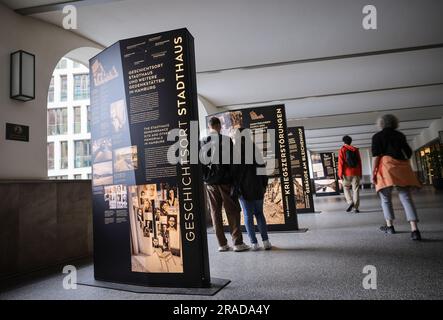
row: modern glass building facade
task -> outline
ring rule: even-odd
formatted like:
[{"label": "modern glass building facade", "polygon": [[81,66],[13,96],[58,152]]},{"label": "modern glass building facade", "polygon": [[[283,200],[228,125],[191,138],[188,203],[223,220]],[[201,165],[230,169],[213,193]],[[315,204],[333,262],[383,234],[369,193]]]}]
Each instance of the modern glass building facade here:
[{"label": "modern glass building facade", "polygon": [[48,92],[47,128],[48,136],[47,150],[48,154],[48,177],[52,179],[90,179],[91,173],[90,117],[89,98],[89,69],[85,66],[70,59],[66,58],[62,58],[57,65],[52,76]]}]

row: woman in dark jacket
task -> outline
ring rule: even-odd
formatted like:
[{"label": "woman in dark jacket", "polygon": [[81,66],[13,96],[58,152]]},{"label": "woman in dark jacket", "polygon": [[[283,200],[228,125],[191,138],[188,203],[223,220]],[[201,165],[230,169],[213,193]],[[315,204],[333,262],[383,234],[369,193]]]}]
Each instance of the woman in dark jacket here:
[{"label": "woman in dark jacket", "polygon": [[251,138],[249,130],[240,128],[236,135],[235,142],[238,146],[233,150],[240,151],[237,155],[238,160],[234,170],[235,189],[238,194],[244,217],[245,226],[252,245],[252,250],[259,250],[260,248],[255,234],[254,215],[256,219],[258,228],[261,235],[265,250],[270,250],[272,246],[269,240],[266,220],[263,211],[263,201],[268,181],[268,177],[265,173],[265,166],[259,151],[256,153],[256,147]]},{"label": "woman in dark jacket", "polygon": [[393,222],[395,218],[392,201],[392,192],[394,187],[397,188],[400,200],[406,214],[407,219],[411,227],[411,240],[421,240],[421,235],[417,226],[418,220],[417,211],[412,198],[411,189],[422,187],[411,167],[409,160],[412,154],[412,150],[408,144],[405,136],[397,130],[398,126],[398,120],[394,115],[387,114],[378,119],[378,125],[382,130],[375,134],[372,138],[373,172],[373,181],[379,194],[386,224],[379,229],[385,233],[394,234],[395,232]]}]

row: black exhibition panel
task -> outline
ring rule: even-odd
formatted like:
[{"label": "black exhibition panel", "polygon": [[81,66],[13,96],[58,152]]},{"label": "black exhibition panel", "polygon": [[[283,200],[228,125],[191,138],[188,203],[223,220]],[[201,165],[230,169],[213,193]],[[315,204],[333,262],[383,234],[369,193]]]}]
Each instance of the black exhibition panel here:
[{"label": "black exhibition panel", "polygon": [[288,127],[288,137],[290,153],[291,167],[291,171],[293,180],[296,206],[296,213],[314,213],[315,211],[314,207],[313,194],[310,181],[310,175],[309,162],[306,144],[305,133],[304,127],[301,126],[297,127]]},{"label": "black exhibition panel", "polygon": [[[185,28],[171,31],[122,40],[107,48],[90,60],[91,108],[93,220],[94,258],[94,275],[97,280],[147,286],[180,287],[206,287],[210,285],[210,278],[201,173],[198,163],[190,164],[190,134],[191,122],[198,123],[198,111],[193,37]],[[177,161],[169,161],[168,150],[175,150],[172,154]],[[174,129],[178,134],[169,139],[167,133]]]},{"label": "black exhibition panel", "polygon": [[311,153],[311,159],[314,181],[315,192],[317,196],[340,195],[339,184],[337,172],[336,158],[334,153],[328,152],[326,153]]},{"label": "black exhibition panel", "polygon": [[[215,116],[219,118],[222,126],[221,133],[232,138],[233,138],[238,128],[246,128],[250,129],[256,146],[262,151],[262,155],[267,167],[268,181],[268,185],[264,199],[264,212],[268,226],[268,231],[287,231],[299,229],[294,196],[294,187],[292,181],[289,145],[287,131],[286,114],[284,105],[269,105],[271,106],[254,107],[236,110],[232,110],[207,116],[206,121]],[[226,227],[227,221],[223,210],[223,220]],[[244,224],[242,214],[242,225]]]}]

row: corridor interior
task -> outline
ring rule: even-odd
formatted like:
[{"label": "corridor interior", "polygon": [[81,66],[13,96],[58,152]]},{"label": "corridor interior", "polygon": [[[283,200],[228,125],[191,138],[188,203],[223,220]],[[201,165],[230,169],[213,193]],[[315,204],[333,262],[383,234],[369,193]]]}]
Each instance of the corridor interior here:
[{"label": "corridor interior", "polygon": [[[213,297],[186,295],[162,295],[142,294],[78,285],[76,290],[64,290],[62,284],[64,275],[61,271],[37,277],[4,290],[0,294],[0,299],[206,299],[258,299],[262,300],[277,299],[443,299],[443,273],[443,199],[442,194],[429,187],[413,193],[419,215],[423,242],[410,241],[409,229],[400,203],[394,195],[394,207],[397,216],[396,223],[397,235],[387,235],[378,230],[383,221],[380,203],[373,189],[362,190],[361,210],[359,214],[345,213],[346,205],[342,196],[315,198],[316,214],[298,214],[300,228],[308,228],[307,232],[283,232],[270,234],[274,248],[270,251],[246,252],[240,253],[232,252],[218,253],[215,234],[208,233],[211,277],[230,279],[232,282]],[[377,289],[368,290],[363,288],[364,267],[369,265],[376,267]],[[77,265],[79,281],[92,272],[92,261]]]}]

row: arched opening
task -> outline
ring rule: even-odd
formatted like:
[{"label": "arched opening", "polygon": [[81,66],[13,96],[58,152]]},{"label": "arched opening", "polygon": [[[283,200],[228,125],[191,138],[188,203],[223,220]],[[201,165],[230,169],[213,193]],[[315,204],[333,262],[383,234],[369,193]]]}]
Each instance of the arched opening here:
[{"label": "arched opening", "polygon": [[99,51],[94,48],[79,48],[68,53],[59,60],[53,71],[48,89],[47,106],[47,175],[49,179],[91,179],[90,107],[89,86],[89,71],[88,60]]}]

